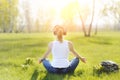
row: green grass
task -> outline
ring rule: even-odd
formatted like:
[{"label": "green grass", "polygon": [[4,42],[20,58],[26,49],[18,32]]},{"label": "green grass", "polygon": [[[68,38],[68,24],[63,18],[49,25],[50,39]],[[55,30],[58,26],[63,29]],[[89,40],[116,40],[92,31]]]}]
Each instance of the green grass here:
[{"label": "green grass", "polygon": [[[52,33],[33,33],[29,34],[25,33],[15,34],[14,33],[10,34],[0,34],[0,80],[119,80],[120,78],[120,72],[112,73],[109,74],[103,73],[99,75],[93,71],[93,67],[99,65],[100,62],[104,60],[111,60],[117,62],[119,65],[120,63],[120,32],[101,32],[97,34],[99,35],[95,35],[89,38],[88,37],[84,37],[83,34],[79,33],[70,33],[64,38],[73,42],[75,48],[79,54],[87,58],[87,63],[85,64],[81,62],[80,63],[74,73],[75,74],[71,74],[61,75],[47,73],[45,69],[42,64],[38,64],[38,58],[42,56],[45,51],[46,51],[48,43],[53,40],[54,40],[54,35],[53,37]],[[33,59],[33,64],[28,65],[25,69],[21,66],[25,63],[26,58],[28,58],[29,57]],[[70,59],[74,56],[70,53],[71,54]],[[49,58],[51,61],[51,54]]]}]

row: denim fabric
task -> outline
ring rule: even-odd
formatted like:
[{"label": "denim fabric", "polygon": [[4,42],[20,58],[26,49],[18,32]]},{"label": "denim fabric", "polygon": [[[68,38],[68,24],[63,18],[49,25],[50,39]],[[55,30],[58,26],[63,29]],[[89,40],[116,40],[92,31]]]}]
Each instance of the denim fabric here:
[{"label": "denim fabric", "polygon": [[69,73],[73,73],[77,66],[79,62],[79,59],[78,58],[74,58],[74,59],[70,61],[70,63],[69,67],[65,68],[56,68],[52,67],[50,62],[49,61],[49,60],[44,59],[43,62],[43,64],[47,71],[51,73],[59,73],[57,74],[61,73],[59,74]]}]

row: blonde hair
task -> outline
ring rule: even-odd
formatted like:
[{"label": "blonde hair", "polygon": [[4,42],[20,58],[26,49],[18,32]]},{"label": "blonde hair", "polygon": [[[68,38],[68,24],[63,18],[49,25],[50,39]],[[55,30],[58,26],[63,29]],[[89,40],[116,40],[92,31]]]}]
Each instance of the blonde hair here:
[{"label": "blonde hair", "polygon": [[66,35],[66,32],[64,28],[58,25],[56,25],[53,30],[55,36],[56,34],[58,39],[61,43],[63,40],[63,35]]}]

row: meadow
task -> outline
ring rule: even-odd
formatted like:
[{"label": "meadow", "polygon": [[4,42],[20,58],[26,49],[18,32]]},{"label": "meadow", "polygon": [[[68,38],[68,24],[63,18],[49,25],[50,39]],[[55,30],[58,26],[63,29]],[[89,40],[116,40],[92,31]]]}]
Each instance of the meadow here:
[{"label": "meadow", "polygon": [[[42,64],[38,64],[38,60],[44,53],[47,49],[47,46],[49,42],[55,39],[52,33],[17,33],[19,34],[11,33],[12,34],[4,33],[6,34],[2,33],[0,35],[0,80],[120,80],[120,72],[116,72],[110,73],[109,74],[105,73],[98,74],[94,72],[93,67],[97,66],[101,63],[99,62],[106,60],[110,60],[114,61],[120,65],[120,32],[100,32],[96,35],[92,35],[91,37],[84,37],[82,33],[78,32],[73,32],[75,33],[68,33],[68,35],[64,38],[71,41],[72,41],[77,52],[81,55],[87,58],[87,63],[85,64],[81,62],[79,64],[77,68],[73,74],[68,74],[64,75],[60,74],[61,75],[55,74],[51,74],[46,71]],[[28,58],[32,59],[32,63],[28,64],[30,65],[25,65],[25,63],[27,58]],[[70,57],[68,58],[72,60],[73,56],[70,52]],[[50,54],[48,59],[50,59],[51,61],[52,57]]]}]

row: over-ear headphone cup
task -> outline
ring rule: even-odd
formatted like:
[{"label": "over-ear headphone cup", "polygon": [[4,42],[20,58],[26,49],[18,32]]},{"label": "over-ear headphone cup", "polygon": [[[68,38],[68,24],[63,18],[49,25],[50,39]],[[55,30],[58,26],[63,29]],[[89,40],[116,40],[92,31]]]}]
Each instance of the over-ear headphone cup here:
[{"label": "over-ear headphone cup", "polygon": [[56,31],[54,31],[54,35],[56,35]]},{"label": "over-ear headphone cup", "polygon": [[68,33],[64,32],[63,35],[66,35]]}]

